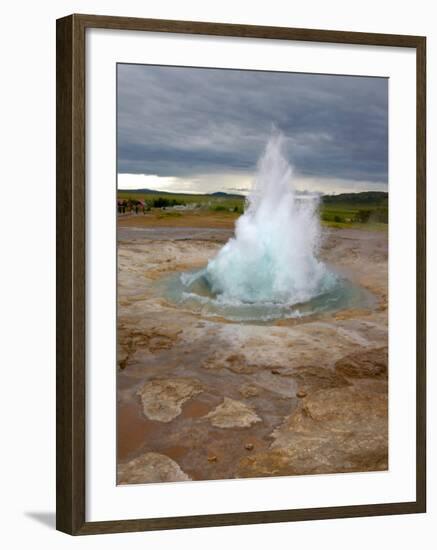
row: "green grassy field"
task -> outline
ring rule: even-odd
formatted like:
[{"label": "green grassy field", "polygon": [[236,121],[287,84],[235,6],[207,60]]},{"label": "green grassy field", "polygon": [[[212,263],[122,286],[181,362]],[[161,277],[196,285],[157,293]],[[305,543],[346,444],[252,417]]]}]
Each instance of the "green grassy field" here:
[{"label": "green grassy field", "polygon": [[366,192],[362,193],[351,193],[327,196],[323,196],[320,208],[321,218],[324,224],[329,226],[348,227],[353,226],[360,227],[364,226],[368,229],[381,230],[387,230],[388,224],[388,194],[380,192]]},{"label": "green grassy field", "polygon": [[[200,195],[146,192],[118,191],[118,200],[130,201],[134,202],[138,200],[144,201],[147,211],[154,211],[159,219],[168,219],[185,216],[185,212],[195,212],[204,216],[213,215],[215,219],[221,215],[225,218],[233,218],[244,212],[244,200],[243,196],[221,194],[217,195]],[[326,196],[322,197],[319,208],[322,223],[326,226],[341,228],[352,227],[365,229],[386,231],[388,226],[388,193],[368,192],[366,193],[354,193]],[[191,208],[183,213],[171,208],[175,205],[185,205]],[[167,209],[160,209],[163,205]]]},{"label": "green grassy field", "polygon": [[213,210],[219,209],[230,210],[234,209],[236,207],[243,210],[244,204],[244,197],[240,197],[232,195],[224,196],[184,194],[162,193],[157,192],[155,193],[145,193],[137,192],[133,193],[129,191],[118,191],[117,195],[118,199],[124,200],[135,199],[144,201],[150,204],[159,199],[160,198],[177,201],[179,203],[189,205],[193,204],[197,205],[201,208],[207,208]]}]

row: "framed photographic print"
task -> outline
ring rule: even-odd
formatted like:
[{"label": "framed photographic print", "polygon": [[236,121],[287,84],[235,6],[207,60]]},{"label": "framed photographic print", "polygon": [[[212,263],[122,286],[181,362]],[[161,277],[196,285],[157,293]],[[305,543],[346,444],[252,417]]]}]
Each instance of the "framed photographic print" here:
[{"label": "framed photographic print", "polygon": [[57,529],[73,535],[425,512],[426,506],[425,387],[426,43],[424,37],[84,15],[73,15],[57,20]]}]

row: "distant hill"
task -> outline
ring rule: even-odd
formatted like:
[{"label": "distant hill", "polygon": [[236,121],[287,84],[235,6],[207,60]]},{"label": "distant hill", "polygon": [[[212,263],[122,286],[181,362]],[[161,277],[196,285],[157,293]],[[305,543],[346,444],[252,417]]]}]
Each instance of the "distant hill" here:
[{"label": "distant hill", "polygon": [[388,192],[370,191],[365,192],[348,193],[344,193],[333,195],[324,195],[322,198],[323,203],[327,204],[334,203],[347,203],[372,204],[376,203],[380,204],[388,200]]},{"label": "distant hill", "polygon": [[186,193],[162,191],[155,190],[146,188],[129,190],[122,189],[118,189],[118,192],[122,192],[136,194],[141,194],[145,195],[149,194],[154,195],[171,195],[186,196],[188,197],[197,195],[198,196],[208,196],[220,198],[239,199],[244,199],[245,197],[239,194],[231,194],[224,192],[216,192],[207,194],[197,193]]},{"label": "distant hill", "polygon": [[[342,203],[368,205],[385,204],[388,200],[388,192],[372,191],[365,191],[367,192],[345,193],[322,196],[322,202],[325,204]],[[164,191],[159,191],[146,188],[141,189],[127,190],[117,190],[120,192],[132,194],[167,196],[170,195],[176,195],[179,197],[191,197],[198,196],[237,200],[240,199],[245,199],[245,195],[227,193],[222,191],[207,194],[195,193],[180,193]]]},{"label": "distant hill", "polygon": [[224,192],[215,192],[208,195],[215,197],[230,198],[238,199],[239,198],[246,198],[242,195],[238,194],[231,194]]},{"label": "distant hill", "polygon": [[[172,195],[177,194],[172,192],[159,191],[145,188],[140,188],[142,189],[118,189],[118,192],[123,192],[135,194],[149,194],[158,195],[156,194],[165,195]],[[190,195],[186,193],[184,193],[177,193],[179,195]]]}]

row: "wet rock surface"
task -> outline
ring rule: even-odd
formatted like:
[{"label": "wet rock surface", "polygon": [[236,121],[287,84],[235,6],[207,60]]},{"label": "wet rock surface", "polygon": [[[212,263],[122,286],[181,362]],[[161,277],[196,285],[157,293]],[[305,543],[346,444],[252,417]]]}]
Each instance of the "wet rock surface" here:
[{"label": "wet rock surface", "polygon": [[181,469],[175,461],[164,455],[156,453],[150,452],[142,455],[126,463],[119,464],[118,469],[118,484],[136,484],[154,482],[188,481],[190,479]]},{"label": "wet rock surface", "polygon": [[272,433],[273,442],[269,450],[241,461],[239,475],[254,477],[264,476],[269,469],[275,470],[276,475],[288,475],[375,470],[388,469],[387,442],[387,395],[362,388],[343,387],[334,389],[321,390],[303,400],[302,404],[293,414],[286,418],[283,424]]},{"label": "wet rock surface", "polygon": [[356,352],[342,358],[336,362],[335,366],[336,372],[344,376],[355,378],[367,378],[374,377],[387,378],[388,372],[388,347],[386,347],[366,351]]},{"label": "wet rock surface", "polygon": [[145,416],[153,420],[157,420],[163,422],[169,422],[182,412],[182,405],[188,400],[202,391],[202,385],[197,379],[191,379],[177,378],[175,379],[153,380],[144,384],[142,388],[138,391],[138,395],[140,396]]},{"label": "wet rock surface", "polygon": [[223,403],[218,406],[206,416],[210,421],[213,426],[220,428],[231,428],[235,427],[240,428],[246,428],[257,422],[261,422],[261,420],[254,410],[250,407],[241,402],[225,397]]},{"label": "wet rock surface", "polygon": [[227,239],[231,232],[190,232],[190,228],[183,228],[183,237],[176,228],[171,233],[137,232],[132,228],[119,234],[117,394],[118,483],[141,483],[190,479],[195,480],[379,470],[387,469],[387,239],[385,234],[353,230],[330,231],[326,235],[322,250],[324,260],[376,295],[375,308],[359,310],[344,310],[308,318],[280,320],[272,324],[237,324],[218,318],[207,317],[166,301],[156,288],[161,278],[177,271],[194,269],[204,265]]},{"label": "wet rock surface", "polygon": [[289,375],[298,383],[300,396],[304,396],[316,390],[334,388],[351,385],[350,384],[347,379],[330,368],[308,365],[310,366],[299,366],[289,371]]},{"label": "wet rock surface", "polygon": [[259,395],[260,391],[255,385],[245,384],[245,385],[241,386],[239,390],[239,394],[240,393],[242,397],[247,398],[255,397]]}]

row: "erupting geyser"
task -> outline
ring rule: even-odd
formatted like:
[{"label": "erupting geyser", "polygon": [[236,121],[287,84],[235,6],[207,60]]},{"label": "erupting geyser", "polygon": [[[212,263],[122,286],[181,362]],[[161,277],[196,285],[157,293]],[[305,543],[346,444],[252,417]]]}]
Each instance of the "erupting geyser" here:
[{"label": "erupting geyser", "polygon": [[235,236],[226,243],[204,269],[193,272],[174,275],[163,280],[159,285],[168,299],[207,316],[219,316],[234,321],[271,322],[281,318],[297,317],[348,308],[372,307],[375,298],[366,290],[356,286],[339,275],[329,270],[318,257],[321,240],[321,231],[318,210],[318,197],[311,195],[298,195],[293,186],[292,170],[283,153],[284,139],[280,133],[273,133],[259,162],[252,189],[247,199],[245,213],[236,221]]},{"label": "erupting geyser", "polygon": [[322,262],[317,259],[320,240],[320,228],[317,197],[311,196],[298,197],[293,187],[292,169],[283,154],[284,138],[280,133],[275,133],[270,138],[258,165],[258,170],[247,203],[245,212],[236,223],[235,234],[209,263],[203,275],[209,284],[213,293],[229,301],[281,303],[291,305],[307,301],[325,291],[333,281]]},{"label": "erupting geyser", "polygon": [[252,189],[247,199],[245,213],[236,221],[235,236],[230,239],[201,272],[183,275],[183,283],[190,288],[200,277],[221,304],[279,304],[291,306],[295,304],[306,302],[327,291],[335,284],[336,277],[326,269],[325,265],[317,258],[321,233],[318,212],[318,198],[310,195],[297,196],[293,184],[292,169],[284,155],[284,137],[279,133],[273,133],[259,162]]}]

